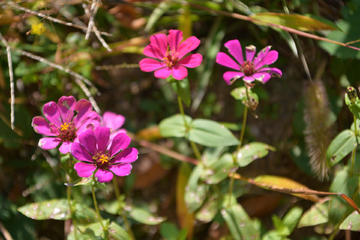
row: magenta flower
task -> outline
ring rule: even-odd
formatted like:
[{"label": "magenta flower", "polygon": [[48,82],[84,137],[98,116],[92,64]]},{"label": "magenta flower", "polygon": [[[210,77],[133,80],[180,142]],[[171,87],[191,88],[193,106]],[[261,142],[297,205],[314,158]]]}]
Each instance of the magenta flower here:
[{"label": "magenta flower", "polygon": [[[132,140],[124,133],[120,133],[116,135],[112,141],[110,141],[110,128],[104,127],[98,127],[94,130],[89,129],[79,135],[79,142],[72,143],[71,153],[76,159],[81,161],[76,163],[74,167],[79,177],[88,177],[92,176],[93,172],[96,171],[95,175],[98,179],[99,182],[108,182],[112,180],[114,174],[121,176],[126,176],[130,174],[132,167],[131,163],[137,160],[138,156],[138,151],[134,148],[127,148]],[[111,147],[108,148],[109,143],[111,143]]]},{"label": "magenta flower", "polygon": [[172,75],[177,80],[181,80],[188,76],[187,68],[194,68],[199,66],[202,61],[202,55],[198,53],[189,55],[185,57],[184,56],[199,46],[200,40],[193,35],[181,43],[183,34],[182,31],[176,30],[169,30],[169,35],[161,34],[157,34],[150,37],[150,44],[145,47],[143,53],[147,56],[155,59],[146,58],[141,60],[139,63],[141,71],[150,72],[155,71],[154,73],[155,77],[164,79]]},{"label": "magenta flower", "polygon": [[124,132],[122,133],[126,133],[126,130],[121,128],[125,121],[125,117],[121,115],[118,115],[115,113],[107,111],[103,114],[102,119],[100,125],[102,127],[106,127],[110,128],[110,141],[119,133]]},{"label": "magenta flower", "polygon": [[[77,141],[78,135],[90,127],[92,128],[97,127],[100,123],[100,117],[96,112],[92,111],[92,107],[90,102],[84,99],[77,102],[73,96],[63,96],[58,100],[58,104],[52,101],[44,105],[43,109],[43,113],[46,119],[40,116],[33,117],[32,125],[37,133],[45,135],[50,137],[41,138],[38,144],[42,149],[47,150],[57,147],[61,142],[61,144],[59,151],[64,154],[70,152],[70,149],[73,142]],[[74,117],[74,112],[76,113]]]},{"label": "magenta flower", "polygon": [[278,52],[274,50],[270,51],[271,46],[266,47],[258,53],[258,55],[254,58],[256,51],[256,47],[252,45],[246,47],[246,61],[244,61],[243,56],[241,45],[238,40],[230,40],[223,45],[228,48],[230,54],[235,58],[237,62],[236,62],[230,57],[226,53],[220,52],[217,54],[216,61],[219,64],[233,69],[238,71],[228,71],[223,74],[223,78],[228,85],[230,85],[236,80],[240,78],[247,82],[252,82],[255,80],[265,83],[273,76],[277,76],[282,77],[282,72],[277,68],[270,68],[266,66],[273,64],[278,58]]}]

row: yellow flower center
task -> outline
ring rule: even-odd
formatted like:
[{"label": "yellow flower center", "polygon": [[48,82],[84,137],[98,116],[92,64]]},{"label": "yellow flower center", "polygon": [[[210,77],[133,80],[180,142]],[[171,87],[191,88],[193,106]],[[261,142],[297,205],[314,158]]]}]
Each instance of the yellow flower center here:
[{"label": "yellow flower center", "polygon": [[61,124],[61,131],[65,131],[69,129],[68,128],[70,125],[66,123],[65,122],[62,126]]},{"label": "yellow flower center", "polygon": [[102,164],[109,162],[108,161],[108,156],[104,154],[102,154],[99,159],[99,160],[101,163]]}]

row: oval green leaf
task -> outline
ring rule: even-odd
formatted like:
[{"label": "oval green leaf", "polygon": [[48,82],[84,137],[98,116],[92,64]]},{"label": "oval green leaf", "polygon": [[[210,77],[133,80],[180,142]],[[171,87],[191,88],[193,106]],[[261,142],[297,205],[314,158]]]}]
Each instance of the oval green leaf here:
[{"label": "oval green leaf", "polygon": [[356,211],[355,211],[351,214],[341,223],[340,228],[340,229],[347,230],[356,231],[360,231],[360,216],[358,212]]},{"label": "oval green leaf", "polygon": [[200,177],[202,174],[204,170],[203,166],[200,164],[195,167],[192,172],[190,176],[187,184],[185,188],[185,196],[184,196],[186,204],[188,208],[188,213],[191,213],[195,211],[202,205],[204,200],[205,200],[206,194],[209,187],[210,186],[200,181]]},{"label": "oval green leaf", "polygon": [[243,167],[246,166],[255,160],[263,157],[267,155],[269,151],[269,150],[273,151],[277,150],[275,148],[271,146],[264,143],[258,142],[253,142],[255,143],[251,143],[244,146],[234,153],[234,155],[236,158],[239,167]]},{"label": "oval green leaf", "polygon": [[232,168],[236,168],[238,167],[234,166],[233,157],[231,154],[227,153],[223,155],[222,156],[222,157],[209,166],[208,165],[203,173],[202,172],[201,179],[204,181],[208,184],[216,184],[223,180],[223,179],[227,178]]},{"label": "oval green leaf", "polygon": [[250,239],[259,240],[260,238],[260,234],[256,229],[254,226],[252,221],[248,216],[244,209],[243,209],[241,205],[237,204],[229,208],[221,209],[221,213],[233,237],[237,240],[246,239]]},{"label": "oval green leaf", "polygon": [[227,146],[238,145],[239,141],[235,137],[226,127],[214,121],[205,119],[196,119],[192,122],[188,137],[189,140],[204,146],[213,147]]},{"label": "oval green leaf", "polygon": [[329,202],[318,202],[313,205],[309,210],[304,213],[299,222],[298,227],[298,228],[310,226],[314,226],[322,224],[327,222],[328,220],[328,212]]},{"label": "oval green leaf", "polygon": [[109,239],[120,240],[130,240],[132,239],[123,228],[114,222],[110,222],[112,223],[109,226],[108,231]]},{"label": "oval green leaf", "polygon": [[56,199],[48,201],[47,201],[28,204],[24,206],[18,208],[18,211],[30,218],[37,220],[55,219],[56,220],[66,220],[70,218],[70,213],[69,204],[67,200],[68,199]]},{"label": "oval green leaf", "polygon": [[149,225],[156,225],[166,220],[164,219],[166,218],[156,216],[142,208],[136,207],[132,207],[130,211],[129,212],[129,217],[141,223]]},{"label": "oval green leaf", "polygon": [[353,131],[349,130],[344,130],[333,139],[326,153],[326,159],[328,166],[332,166],[340,161],[356,147],[357,145],[355,134]]},{"label": "oval green leaf", "polygon": [[[177,114],[160,121],[159,128],[160,134],[164,137],[185,137],[187,133],[183,115]],[[191,117],[185,115],[185,120],[187,125],[190,126],[192,121]]]}]

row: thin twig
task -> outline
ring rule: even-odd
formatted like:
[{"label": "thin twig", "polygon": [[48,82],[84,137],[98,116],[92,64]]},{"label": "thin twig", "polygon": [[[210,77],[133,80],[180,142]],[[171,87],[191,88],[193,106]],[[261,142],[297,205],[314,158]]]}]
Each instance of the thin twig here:
[{"label": "thin twig", "polygon": [[[65,8],[55,1],[54,2],[54,3],[59,12],[66,18],[71,21],[75,24],[79,26],[87,27],[86,26],[81,20],[80,20],[76,17],[75,17]],[[81,29],[85,32],[87,31],[85,29]]]},{"label": "thin twig", "polygon": [[112,50],[109,46],[101,36],[96,26],[95,25],[94,23],[92,27],[95,34],[100,42],[102,43],[103,47],[104,47],[110,52],[112,52]]},{"label": "thin twig", "polygon": [[94,22],[94,18],[97,12],[98,8],[98,7],[94,1],[93,1],[92,5],[91,5],[89,21],[86,34],[85,36],[85,40],[88,40],[90,35],[90,33],[93,28]]},{"label": "thin twig", "polygon": [[0,230],[5,238],[7,240],[13,240],[12,236],[10,234],[6,228],[5,228],[1,222],[0,223]]},{"label": "thin twig", "polygon": [[100,110],[95,100],[92,96],[89,90],[85,85],[80,79],[76,78],[75,81],[80,87],[89,99],[89,100],[94,108],[96,112],[100,114]]},{"label": "thin twig", "polygon": [[[69,26],[80,29],[87,30],[87,27],[85,26],[79,26],[75,24],[70,22],[66,22],[49,16],[42,13],[25,8],[18,5],[12,2],[7,3],[9,6],[17,10],[21,10],[44,18],[54,22],[68,26]],[[102,32],[101,30],[100,34],[107,36],[111,36],[113,35],[106,32]]]},{"label": "thin twig", "polygon": [[10,121],[12,130],[15,130],[14,123],[15,119],[14,108],[15,101],[14,84],[14,80],[12,64],[11,51],[11,47],[1,33],[0,34],[0,39],[2,42],[6,47],[8,64],[10,81],[10,86],[11,104],[10,102],[11,108]]},{"label": "thin twig", "polygon": [[95,89],[98,94],[99,92],[97,89],[90,80],[75,72],[70,70],[70,69],[54,63],[48,60],[41,57],[25,51],[14,48],[11,48],[15,51],[23,55],[36,60],[44,63],[50,66],[65,72],[75,77],[75,81],[80,87],[84,92],[89,99],[96,112],[100,113],[100,110],[96,102],[92,96],[89,90],[85,85],[84,82]]}]

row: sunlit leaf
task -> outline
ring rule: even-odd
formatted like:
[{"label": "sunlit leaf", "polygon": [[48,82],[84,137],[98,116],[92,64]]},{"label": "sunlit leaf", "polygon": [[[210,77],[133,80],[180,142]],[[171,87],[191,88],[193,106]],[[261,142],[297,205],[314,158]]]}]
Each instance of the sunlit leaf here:
[{"label": "sunlit leaf", "polygon": [[67,200],[68,199],[56,199],[48,201],[47,201],[28,204],[17,209],[21,212],[21,213],[30,218],[37,220],[55,219],[56,220],[65,220],[70,218],[70,213],[69,204]]},{"label": "sunlit leaf", "polygon": [[230,172],[233,168],[236,169],[236,167],[234,164],[233,156],[231,154],[227,153],[223,155],[218,159],[219,160],[213,162],[213,164],[206,166],[205,170],[201,176],[201,179],[207,183],[208,184],[216,184],[223,180],[223,179],[227,178]]},{"label": "sunlit leaf", "polygon": [[348,154],[357,146],[355,134],[353,131],[348,130],[344,130],[334,138],[327,150],[326,155],[326,159],[328,166],[332,166],[340,161]]},{"label": "sunlit leaf", "polygon": [[254,21],[254,23],[260,25],[264,25],[275,24],[284,26],[302,31],[308,31],[331,30],[336,30],[334,27],[310,17],[301,15],[294,14],[276,13],[272,13],[260,13],[250,16],[252,19],[261,21],[262,22]]},{"label": "sunlit leaf", "polygon": [[242,147],[236,152],[234,153],[234,157],[236,157],[236,160],[239,167],[243,167],[246,166],[255,160],[263,157],[267,155],[269,151],[269,150],[274,151],[276,149],[266,144],[259,142],[253,142]]},{"label": "sunlit leaf", "polygon": [[[170,117],[166,118],[160,122],[159,127],[160,134],[164,137],[184,137],[187,135],[187,131],[186,126],[184,122],[184,118],[182,115],[178,114]],[[188,116],[185,116],[185,120],[187,125],[190,126],[191,122],[192,122],[192,118]]]},{"label": "sunlit leaf", "polygon": [[148,211],[142,208],[132,206],[130,211],[129,212],[129,217],[141,223],[149,225],[156,225],[166,220],[164,219],[166,218],[156,216]]},{"label": "sunlit leaf", "polygon": [[347,230],[356,231],[360,231],[360,216],[358,212],[356,211],[355,211],[351,214],[341,223],[340,228],[340,229]]},{"label": "sunlit leaf", "polygon": [[303,214],[299,222],[298,227],[299,228],[303,227],[319,225],[319,224],[326,223],[328,220],[328,212],[329,202],[327,201],[325,202],[320,202],[316,203],[307,211]]},{"label": "sunlit leaf", "polygon": [[195,167],[192,172],[190,176],[187,184],[185,190],[185,197],[184,195],[185,200],[188,210],[189,214],[197,210],[202,204],[205,199],[207,191],[209,187],[209,185],[207,185],[203,182],[200,179],[201,174],[202,175],[204,171],[204,167],[200,164]]}]

